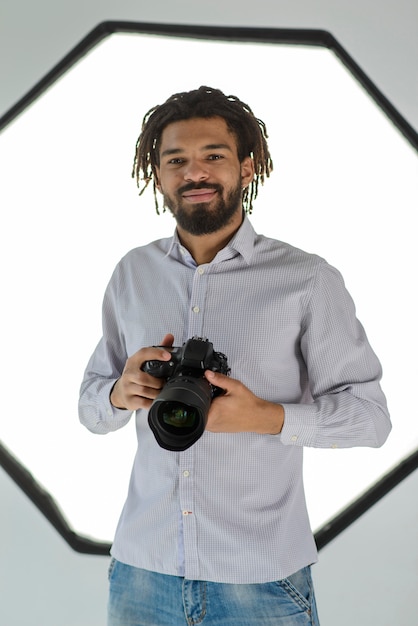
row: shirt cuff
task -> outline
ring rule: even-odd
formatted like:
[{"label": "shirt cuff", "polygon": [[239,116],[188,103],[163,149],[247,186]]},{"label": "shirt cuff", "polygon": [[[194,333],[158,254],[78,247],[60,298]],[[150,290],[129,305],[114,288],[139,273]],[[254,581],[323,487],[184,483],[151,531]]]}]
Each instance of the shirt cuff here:
[{"label": "shirt cuff", "polygon": [[107,380],[101,382],[99,387],[87,393],[79,410],[81,422],[91,431],[98,434],[105,434],[116,430],[124,426],[129,421],[132,414],[132,410],[118,409],[113,406],[110,401],[110,392],[116,380]]},{"label": "shirt cuff", "polygon": [[281,434],[281,442],[285,445],[312,446],[317,432],[317,407],[313,404],[282,404],[284,411],[284,422]]}]

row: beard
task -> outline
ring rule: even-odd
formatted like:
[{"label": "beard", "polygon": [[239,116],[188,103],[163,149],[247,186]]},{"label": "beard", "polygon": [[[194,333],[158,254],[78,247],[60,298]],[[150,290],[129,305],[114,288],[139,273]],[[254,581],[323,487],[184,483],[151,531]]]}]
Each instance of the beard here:
[{"label": "beard", "polygon": [[[198,236],[210,234],[216,232],[229,224],[238,209],[242,208],[242,194],[241,181],[239,180],[236,186],[224,197],[224,189],[220,184],[199,183],[201,184],[191,183],[184,186],[177,191],[174,198],[164,194],[164,206],[168,208],[175,218],[178,225],[185,231],[193,235]],[[183,201],[182,194],[188,191],[201,188],[213,189],[217,191],[217,198],[214,199],[214,205],[210,206],[210,202],[195,203],[191,206],[185,206]]]}]

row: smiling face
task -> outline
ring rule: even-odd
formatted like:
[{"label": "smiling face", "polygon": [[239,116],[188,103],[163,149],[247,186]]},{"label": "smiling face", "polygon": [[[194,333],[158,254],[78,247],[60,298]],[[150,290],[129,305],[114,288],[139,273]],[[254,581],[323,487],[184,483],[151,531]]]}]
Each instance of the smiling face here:
[{"label": "smiling face", "polygon": [[253,160],[248,156],[240,163],[238,156],[235,136],[230,132],[224,119],[220,117],[212,118],[194,118],[171,123],[163,130],[159,154],[159,167],[157,167],[157,187],[164,197],[164,202],[176,219],[179,229],[197,236],[210,234],[229,227],[237,228],[242,220],[242,189],[252,181],[254,174]]}]

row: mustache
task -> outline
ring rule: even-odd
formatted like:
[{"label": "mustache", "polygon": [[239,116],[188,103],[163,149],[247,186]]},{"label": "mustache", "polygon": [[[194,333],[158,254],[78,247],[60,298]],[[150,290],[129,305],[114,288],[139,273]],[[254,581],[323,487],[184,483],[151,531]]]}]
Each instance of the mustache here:
[{"label": "mustache", "polygon": [[181,187],[177,191],[177,195],[181,195],[186,192],[199,189],[212,189],[218,191],[222,191],[223,189],[222,185],[214,183],[210,184],[211,183],[202,182],[200,183],[189,183]]}]

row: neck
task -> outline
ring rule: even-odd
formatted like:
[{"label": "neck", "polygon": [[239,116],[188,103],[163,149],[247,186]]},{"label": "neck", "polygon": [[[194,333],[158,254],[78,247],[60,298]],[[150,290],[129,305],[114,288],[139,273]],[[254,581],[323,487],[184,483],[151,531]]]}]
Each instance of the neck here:
[{"label": "neck", "polygon": [[242,213],[239,220],[235,220],[222,229],[210,234],[197,236],[189,233],[177,225],[177,231],[181,242],[188,250],[194,259],[197,265],[209,263],[214,259],[217,253],[227,245],[241,225],[243,220]]}]

